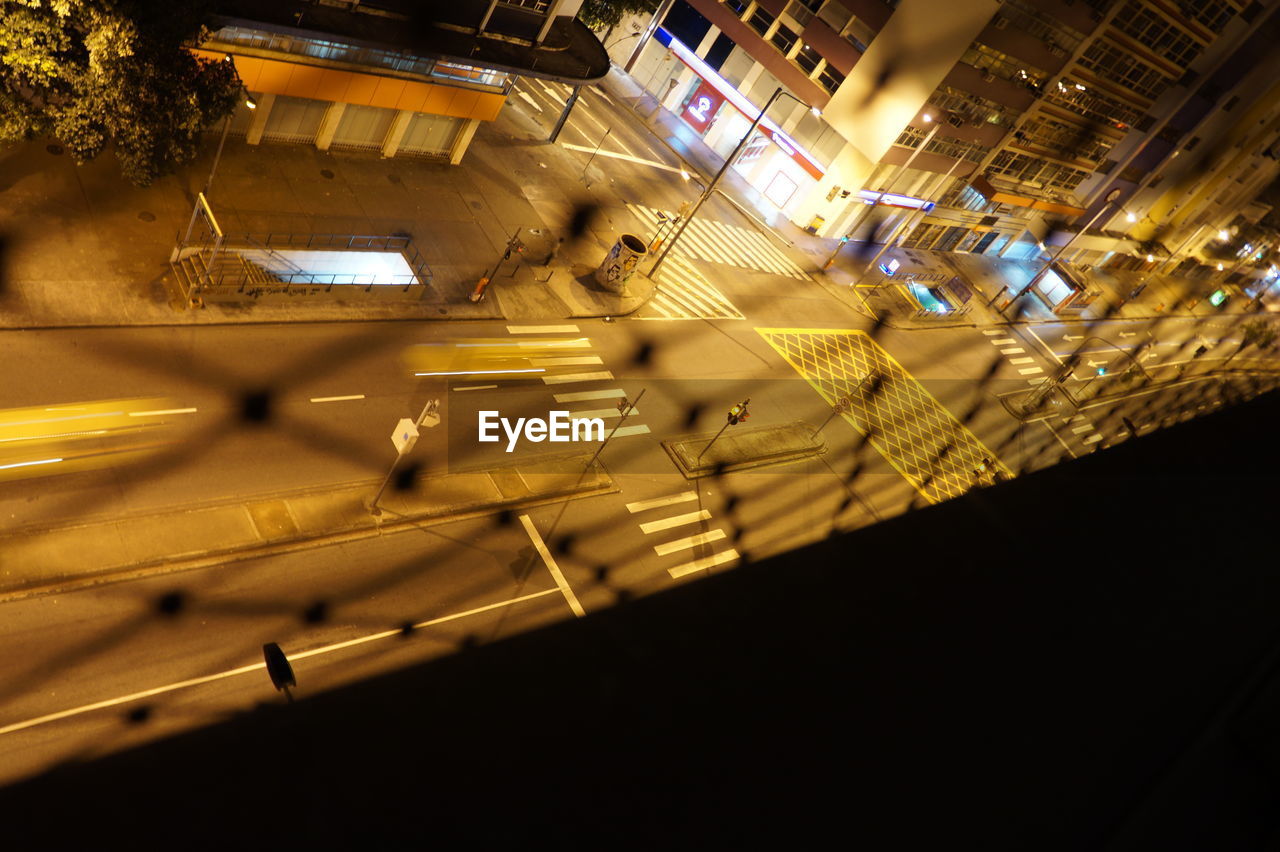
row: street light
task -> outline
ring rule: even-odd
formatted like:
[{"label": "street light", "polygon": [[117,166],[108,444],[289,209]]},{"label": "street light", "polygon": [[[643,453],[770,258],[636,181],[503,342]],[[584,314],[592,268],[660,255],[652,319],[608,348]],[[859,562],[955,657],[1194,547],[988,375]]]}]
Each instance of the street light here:
[{"label": "street light", "polygon": [[[884,196],[896,181],[900,174],[908,168],[920,152],[924,151],[941,126],[940,120],[928,132],[919,146],[913,150],[905,162],[898,167],[870,205],[872,213]],[[853,228],[837,243],[833,251],[824,264],[823,268],[827,269],[833,264],[840,249],[849,239],[853,233]],[[933,123],[933,118],[928,112],[921,116],[925,123]]]},{"label": "street light", "polygon": [[715,189],[718,183],[750,139],[772,105],[780,96],[785,95],[808,107],[815,116],[820,116],[822,111],[786,91],[782,87],[778,87],[768,100],[718,171],[692,206],[689,214],[685,217],[662,253],[657,259],[649,272],[649,277],[653,278],[666,257],[674,247],[686,228]]},{"label": "street light", "polygon": [[[211,170],[203,190],[204,196],[209,197],[211,188],[225,143],[228,135],[235,109],[233,108],[228,114],[225,121],[219,144]],[[239,79],[237,74],[238,91],[245,93],[244,104],[249,110],[255,110],[258,104],[247,92],[243,84]],[[234,73],[234,64],[231,56],[227,55],[223,60],[231,65]]]},{"label": "street light", "polygon": [[[1046,275],[1061,256],[1073,245],[1075,241],[1092,227],[1097,220],[1103,216],[1121,194],[1122,190],[1118,188],[1112,190],[1106,197],[1104,204],[1088,223],[1071,237],[1049,260],[1024,288],[1010,298],[1010,304],[1019,297],[1033,288]],[[993,302],[999,296],[999,292],[991,301]]]}]

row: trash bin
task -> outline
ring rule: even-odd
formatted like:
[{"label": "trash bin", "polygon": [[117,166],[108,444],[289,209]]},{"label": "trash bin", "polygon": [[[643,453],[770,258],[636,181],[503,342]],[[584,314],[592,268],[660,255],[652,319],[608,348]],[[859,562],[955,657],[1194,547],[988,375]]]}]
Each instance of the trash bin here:
[{"label": "trash bin", "polygon": [[642,259],[647,256],[648,250],[643,240],[635,235],[622,234],[596,271],[596,280],[604,288],[614,292],[622,292],[626,284],[637,268]]},{"label": "trash bin", "polygon": [[815,235],[822,228],[825,223],[825,217],[815,215],[807,227],[803,228],[809,233]]}]

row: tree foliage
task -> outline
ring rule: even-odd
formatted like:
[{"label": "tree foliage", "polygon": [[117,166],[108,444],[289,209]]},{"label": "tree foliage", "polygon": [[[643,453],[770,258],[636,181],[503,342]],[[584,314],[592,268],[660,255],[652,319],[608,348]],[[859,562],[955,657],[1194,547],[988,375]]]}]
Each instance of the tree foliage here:
[{"label": "tree foliage", "polygon": [[577,17],[591,29],[598,30],[616,27],[625,16],[635,14],[646,14],[654,12],[659,4],[659,0],[584,0]]},{"label": "tree foliage", "polygon": [[200,38],[207,9],[206,0],[0,0],[0,140],[13,141],[40,136],[54,136],[80,164],[94,159],[112,143],[124,176],[137,185],[145,185],[196,155],[203,131],[233,110],[240,85],[229,63],[200,61],[183,46]]}]

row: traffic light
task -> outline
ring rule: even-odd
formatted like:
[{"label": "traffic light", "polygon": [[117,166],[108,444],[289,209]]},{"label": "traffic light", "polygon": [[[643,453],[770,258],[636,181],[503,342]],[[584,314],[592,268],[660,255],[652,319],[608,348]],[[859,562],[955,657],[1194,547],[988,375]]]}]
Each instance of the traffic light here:
[{"label": "traffic light", "polygon": [[750,400],[749,398],[735,405],[728,411],[727,421],[729,425],[735,425],[749,418],[749,412],[747,407]]}]

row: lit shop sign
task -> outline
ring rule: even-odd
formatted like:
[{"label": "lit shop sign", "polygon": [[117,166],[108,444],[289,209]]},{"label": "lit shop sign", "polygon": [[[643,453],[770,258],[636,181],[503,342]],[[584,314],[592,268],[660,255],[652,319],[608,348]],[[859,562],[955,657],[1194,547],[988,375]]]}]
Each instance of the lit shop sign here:
[{"label": "lit shop sign", "polygon": [[880,204],[911,209],[917,209],[928,212],[935,208],[934,202],[907,196],[888,193],[881,195],[880,193],[863,189],[858,192],[864,203],[875,204],[878,198]]},{"label": "lit shop sign", "polygon": [[705,133],[710,122],[723,102],[723,98],[710,83],[702,81],[686,106],[682,118],[700,133]]},{"label": "lit shop sign", "polygon": [[[701,78],[704,86],[708,85],[746,117],[753,118],[760,114],[760,108],[756,106],[691,50],[662,27],[658,27],[654,37]],[[821,179],[825,173],[824,167],[800,145],[769,118],[765,116],[759,124],[759,130],[774,141],[786,153],[809,174],[816,179]]]}]

